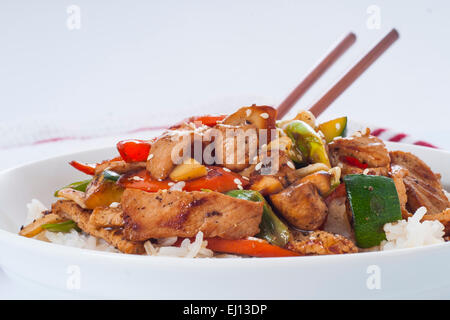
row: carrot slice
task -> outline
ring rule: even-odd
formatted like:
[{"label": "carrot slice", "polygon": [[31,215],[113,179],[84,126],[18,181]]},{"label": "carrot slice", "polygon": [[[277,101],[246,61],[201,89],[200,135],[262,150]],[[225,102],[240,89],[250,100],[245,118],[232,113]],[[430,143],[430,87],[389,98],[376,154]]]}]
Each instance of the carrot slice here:
[{"label": "carrot slice", "polygon": [[252,256],[257,257],[280,257],[299,256],[299,254],[295,252],[270,244],[264,240],[256,239],[247,239],[231,240],[216,238],[207,238],[208,243],[207,248],[217,252],[221,252],[235,254],[240,254]]},{"label": "carrot slice", "polygon": [[[226,171],[222,168],[209,166],[207,175],[203,177],[185,182],[184,191],[200,191],[204,189],[220,192],[225,192],[239,188],[237,182],[239,181],[243,188],[248,186],[249,182],[243,179],[239,174]],[[127,188],[139,189],[148,192],[156,192],[160,190],[164,190],[169,189],[171,184],[176,183],[169,179],[161,181],[152,178],[145,168],[140,170],[140,171],[133,173],[123,175],[118,182],[122,187]]]},{"label": "carrot slice", "polygon": [[[217,238],[206,238],[208,243],[207,248],[213,251],[218,252],[251,256],[256,257],[286,257],[301,256],[298,253],[270,244],[266,241],[261,239],[243,239],[233,240]],[[175,244],[175,246],[180,246],[182,242],[185,238],[179,238]],[[194,241],[194,238],[189,238],[191,242]]]}]

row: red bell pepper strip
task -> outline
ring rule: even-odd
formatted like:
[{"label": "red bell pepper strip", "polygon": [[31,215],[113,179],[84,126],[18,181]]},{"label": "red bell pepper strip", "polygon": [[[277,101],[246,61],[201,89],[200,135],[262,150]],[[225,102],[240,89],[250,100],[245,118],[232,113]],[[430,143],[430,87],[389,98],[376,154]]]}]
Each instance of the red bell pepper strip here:
[{"label": "red bell pepper strip", "polygon": [[105,160],[100,163],[94,164],[84,164],[77,161],[73,161],[69,162],[70,165],[76,169],[86,174],[91,175],[95,175],[95,168],[99,165],[106,163],[107,162],[120,161],[123,159],[119,156],[109,160]]},{"label": "red bell pepper strip", "polygon": [[135,139],[127,139],[129,140],[124,140],[117,143],[117,148],[122,158],[126,162],[140,162],[147,161],[151,147],[151,144],[147,141]]},{"label": "red bell pepper strip", "polygon": [[91,175],[95,175],[95,170],[96,164],[84,164],[76,161],[72,161],[68,163],[76,169],[86,174]]},{"label": "red bell pepper strip", "polygon": [[237,181],[239,181],[243,188],[247,187],[249,184],[248,180],[243,179],[241,175],[233,172],[224,170],[225,169],[221,167],[217,167],[212,166],[208,167],[208,172],[206,176],[192,180],[186,182],[184,189],[186,191],[199,191],[203,189],[207,189],[223,193],[228,191],[237,189],[238,187]]},{"label": "red bell pepper strip", "polygon": [[220,121],[221,121],[226,118],[226,115],[220,115],[214,116],[210,115],[206,115],[204,116],[198,116],[189,118],[188,122],[199,122],[204,125],[211,127],[215,126]]},{"label": "red bell pepper strip", "polygon": [[[226,171],[220,167],[208,167],[208,172],[206,176],[188,181],[185,182],[184,191],[200,191],[203,189],[208,189],[212,191],[223,192],[238,189],[237,179],[240,181],[243,188],[248,187],[249,182],[245,180],[238,174]],[[127,188],[139,189],[148,192],[156,192],[160,190],[165,190],[170,189],[171,185],[175,183],[175,182],[169,179],[161,181],[152,178],[145,168],[135,173],[126,174],[121,177],[118,182],[122,187]]]},{"label": "red bell pepper strip", "polygon": [[224,115],[215,115],[217,116],[210,115],[207,115],[203,116],[197,116],[191,117],[180,122],[169,128],[172,129],[176,129],[180,127],[182,125],[186,123],[198,123],[211,127],[215,126],[219,122],[226,118],[228,116]]},{"label": "red bell pepper strip", "polygon": [[[256,257],[286,257],[301,256],[298,253],[270,244],[266,241],[261,239],[244,239],[232,240],[217,238],[206,238],[207,242],[207,248],[215,252],[246,255]],[[174,245],[179,247],[184,239],[180,237]],[[195,239],[190,239],[191,243]]]},{"label": "red bell pepper strip", "polygon": [[349,156],[344,156],[343,159],[343,161],[352,166],[353,166],[357,167],[361,169],[365,169],[368,168],[368,164],[363,163],[358,160],[357,158]]}]

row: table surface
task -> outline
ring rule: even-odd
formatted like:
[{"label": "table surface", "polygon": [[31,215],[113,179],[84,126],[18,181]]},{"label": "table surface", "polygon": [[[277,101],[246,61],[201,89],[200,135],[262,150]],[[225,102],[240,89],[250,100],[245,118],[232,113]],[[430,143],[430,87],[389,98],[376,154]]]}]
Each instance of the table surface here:
[{"label": "table surface", "polygon": [[[223,113],[251,103],[277,105],[340,37],[352,30],[358,35],[358,42],[319,81],[298,103],[297,110],[313,104],[354,62],[394,26],[402,37],[321,116],[323,120],[346,114],[354,120],[394,129],[450,150],[447,91],[450,85],[450,43],[443,40],[450,38],[449,1],[378,1],[375,9],[370,1],[347,1],[344,5],[335,1],[239,1],[139,2],[132,3],[77,0],[75,8],[80,14],[81,29],[70,29],[67,25],[74,12],[69,2],[46,1],[36,2],[3,1],[0,5],[0,36],[2,43],[0,109],[0,170],[26,162],[42,159],[69,152],[114,144],[119,138],[152,136],[146,128],[172,123],[194,114]],[[12,281],[0,272],[0,298],[76,298],[69,294]],[[380,13],[379,29],[368,28],[368,19],[373,18],[374,10]]]}]

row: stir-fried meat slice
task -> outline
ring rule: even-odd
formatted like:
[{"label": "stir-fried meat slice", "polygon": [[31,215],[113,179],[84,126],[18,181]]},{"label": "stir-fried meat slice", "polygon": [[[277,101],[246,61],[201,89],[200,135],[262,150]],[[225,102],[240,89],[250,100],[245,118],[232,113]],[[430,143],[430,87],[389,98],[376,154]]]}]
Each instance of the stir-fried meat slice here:
[{"label": "stir-fried meat slice", "polygon": [[94,226],[98,228],[102,227],[105,228],[119,228],[124,226],[124,223],[122,215],[122,209],[119,207],[111,208],[113,207],[96,207],[92,212],[89,219],[89,223]]},{"label": "stir-fried meat slice", "polygon": [[330,233],[323,231],[316,231],[312,233],[299,239],[294,240],[288,243],[287,248],[298,253],[302,255],[323,255],[336,254],[357,253],[358,249],[354,243],[348,239],[340,235]]},{"label": "stir-fried meat slice", "polygon": [[107,242],[115,247],[122,252],[132,254],[143,254],[145,250],[142,242],[131,241],[126,239],[123,235],[123,229],[112,229],[98,228],[89,222],[91,210],[84,209],[77,205],[75,202],[66,200],[59,200],[52,205],[52,213],[59,215],[61,217],[75,221],[80,228],[85,232],[93,236],[104,239]]},{"label": "stir-fried meat slice", "polygon": [[387,150],[382,140],[369,134],[369,130],[366,133],[362,134],[358,132],[354,135],[346,138],[337,138],[328,144],[330,156],[330,160],[333,167],[337,166],[341,167],[343,176],[349,174],[359,174],[363,173],[364,169],[353,165],[346,161],[346,157],[350,157],[355,158],[364,165],[367,165],[367,168],[370,174],[383,175],[387,176],[389,171],[390,158]]},{"label": "stir-fried meat slice", "polygon": [[443,211],[443,212],[435,214],[425,214],[422,220],[422,221],[429,220],[437,220],[443,224],[445,228],[444,231],[446,236],[450,236],[450,208],[448,208]]},{"label": "stir-fried meat slice", "polygon": [[156,193],[148,193],[140,190],[126,189],[122,198],[122,207],[124,212],[125,234],[128,239],[142,241],[151,238],[162,238],[175,236],[186,237],[193,237],[201,230],[205,237],[218,237],[228,239],[239,239],[258,234],[262,216],[263,204],[235,198],[216,192],[206,192],[160,191]]},{"label": "stir-fried meat slice", "polygon": [[296,227],[303,230],[315,230],[322,226],[327,216],[328,209],[324,201],[318,192],[317,188],[310,182],[293,184],[279,193],[270,196],[272,203],[279,213],[283,215],[286,220]]},{"label": "stir-fried meat slice", "polygon": [[59,190],[57,195],[60,197],[73,201],[81,207],[86,209],[85,200],[86,196],[85,192],[84,192],[70,188],[66,188]]},{"label": "stir-fried meat slice", "polygon": [[105,170],[107,169],[115,172],[119,174],[121,174],[134,170],[147,167],[145,162],[136,162],[128,163],[122,160],[118,160],[120,161],[108,161],[100,164],[96,166],[95,170],[95,174],[97,175],[101,173]]},{"label": "stir-fried meat slice", "polygon": [[408,174],[402,179],[406,188],[407,199],[406,208],[409,212],[414,213],[418,208],[423,206],[427,208],[428,214],[437,214],[450,207],[449,201],[443,191],[439,175],[433,173],[429,166],[416,156],[407,152],[395,151],[390,153],[390,156],[392,160],[391,164],[394,168],[393,172],[399,168],[402,168],[408,170]]},{"label": "stir-fried meat slice", "polygon": [[244,126],[235,126],[219,124],[205,132],[205,136],[207,140],[212,140],[210,149],[214,148],[214,154],[217,164],[236,172],[243,170],[249,166],[253,158],[257,155],[258,147],[258,132],[255,127],[250,125]]},{"label": "stir-fried meat slice", "polygon": [[408,175],[408,171],[397,166],[392,166],[390,176],[393,180],[396,188],[399,199],[402,215],[402,219],[406,219],[412,215],[407,211],[406,207],[407,201],[407,197],[406,188],[403,180],[406,175]]},{"label": "stir-fried meat slice", "polygon": [[183,145],[188,143],[183,143],[182,135],[170,134],[166,134],[159,138],[152,144],[152,148],[150,152],[149,158],[147,162],[147,170],[151,175],[155,179],[163,179],[167,178],[175,166],[174,160],[172,158],[172,150],[176,148],[180,147],[180,153],[183,149]]}]

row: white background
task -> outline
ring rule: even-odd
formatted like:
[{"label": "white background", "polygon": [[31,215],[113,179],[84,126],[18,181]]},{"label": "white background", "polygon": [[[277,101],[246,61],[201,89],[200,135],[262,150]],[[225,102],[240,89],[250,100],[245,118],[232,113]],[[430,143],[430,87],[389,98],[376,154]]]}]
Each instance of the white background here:
[{"label": "white background", "polygon": [[[394,26],[402,37],[352,86],[321,116],[324,120],[340,115],[407,133],[446,149],[450,149],[448,118],[449,113],[448,98],[450,87],[450,1],[223,1],[94,1],[90,0],[58,1],[1,1],[0,6],[0,169],[26,162],[80,149],[111,144],[119,137],[130,136],[130,130],[147,126],[168,124],[194,114],[227,112],[241,106],[253,103],[277,105],[340,37],[351,31],[357,33],[358,41],[297,105],[299,109],[311,105],[362,55]],[[34,297],[41,291],[15,285],[0,273],[0,298]],[[67,29],[68,6],[73,4],[81,8],[81,30]],[[377,5],[381,11],[381,28],[373,30],[366,28],[369,5]],[[36,141],[57,137],[71,138],[57,143],[33,145]],[[44,291],[43,297],[65,297],[59,293]]]}]

